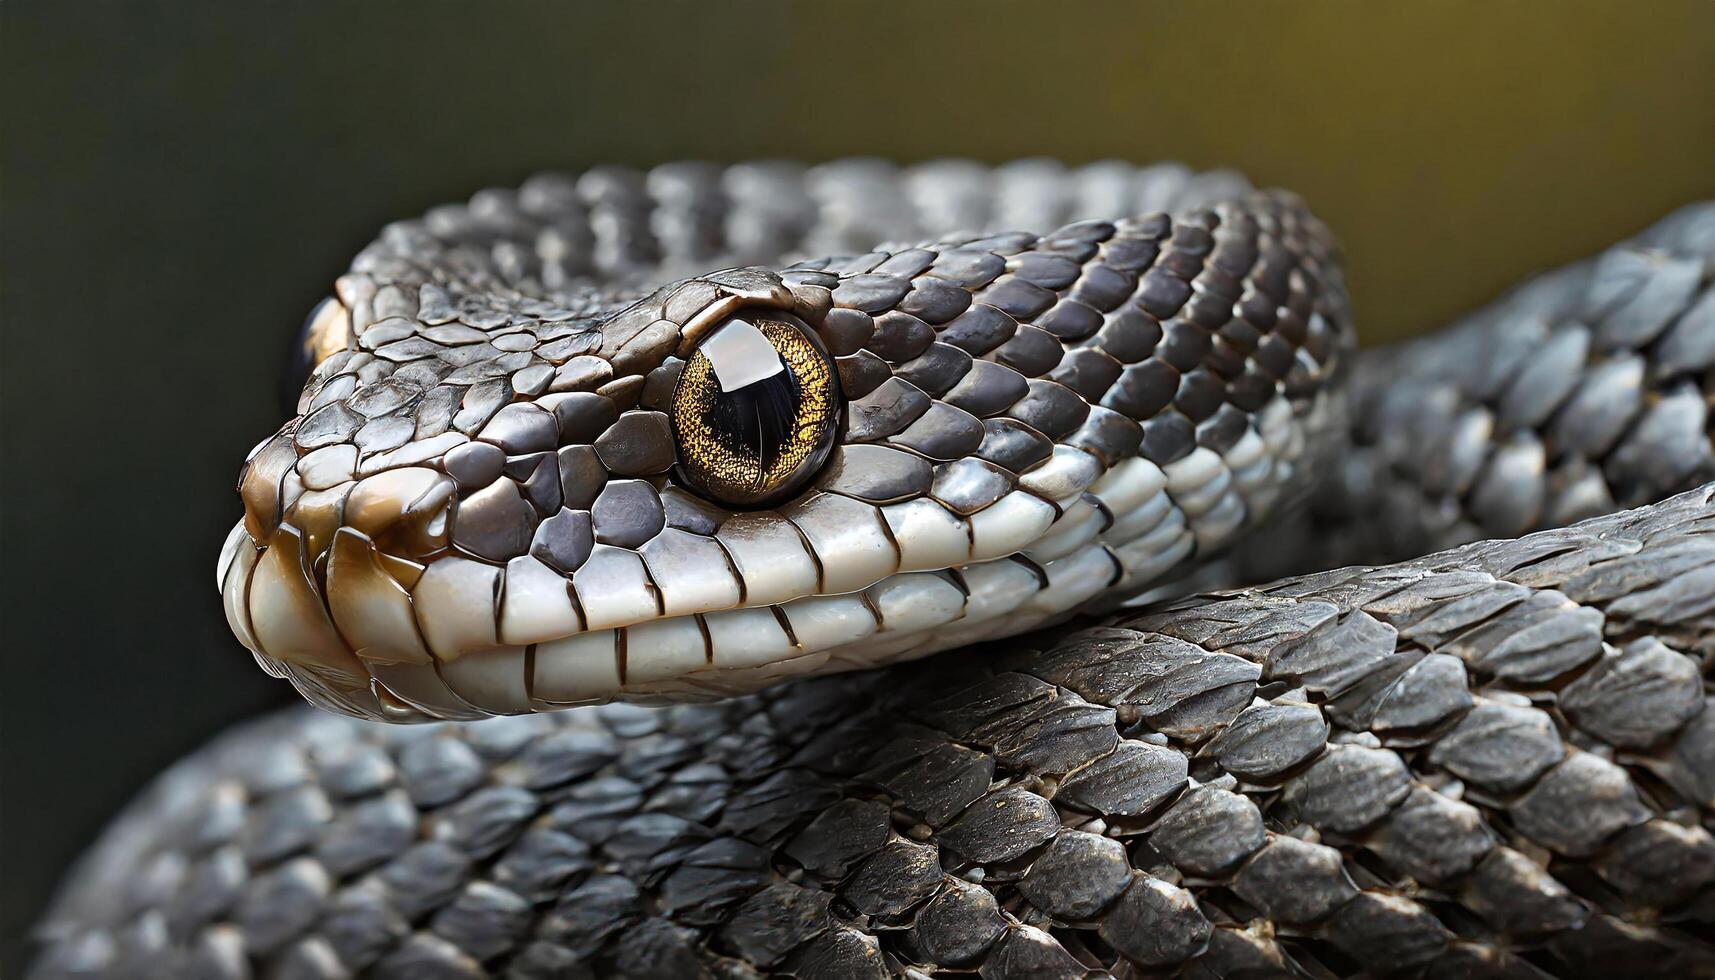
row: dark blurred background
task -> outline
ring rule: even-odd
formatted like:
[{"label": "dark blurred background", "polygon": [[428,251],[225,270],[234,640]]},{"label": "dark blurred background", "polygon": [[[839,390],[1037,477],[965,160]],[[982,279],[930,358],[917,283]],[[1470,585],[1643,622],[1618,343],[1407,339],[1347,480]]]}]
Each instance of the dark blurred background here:
[{"label": "dark blurred background", "polygon": [[0,7],[0,98],[4,98],[3,435],[3,818],[3,974],[17,975],[22,937],[63,869],[117,807],[158,769],[224,725],[290,699],[229,637],[212,587],[215,553],[240,508],[231,485],[246,449],[281,422],[275,391],[285,337],[382,223],[543,168],[695,157],[882,155],[910,160],[936,155],[1178,158],[1198,166],[1229,165],[1301,192],[1343,238],[1360,329],[1370,343],[1429,330],[1532,270],[1587,254],[1686,201],[1715,194],[1715,3],[1685,2],[1354,4],[737,3],[114,3],[9,1]]}]

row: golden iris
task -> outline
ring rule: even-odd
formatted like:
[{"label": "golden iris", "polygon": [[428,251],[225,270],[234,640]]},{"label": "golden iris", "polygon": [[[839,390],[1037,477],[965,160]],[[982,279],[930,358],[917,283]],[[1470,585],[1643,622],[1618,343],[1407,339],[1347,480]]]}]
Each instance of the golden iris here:
[{"label": "golden iris", "polygon": [[823,463],[832,447],[837,416],[836,374],[830,356],[806,326],[792,318],[773,313],[767,318],[737,315],[712,330],[683,368],[673,398],[672,415],[679,452],[679,473],[682,481],[720,503],[740,509],[771,506],[800,487]]}]

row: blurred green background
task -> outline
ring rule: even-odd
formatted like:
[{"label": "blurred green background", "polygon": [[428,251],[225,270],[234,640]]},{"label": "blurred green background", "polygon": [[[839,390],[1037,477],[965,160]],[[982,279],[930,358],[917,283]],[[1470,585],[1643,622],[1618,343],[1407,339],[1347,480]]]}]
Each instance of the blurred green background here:
[{"label": "blurred green background", "polygon": [[703,157],[882,155],[910,160],[939,155],[1177,158],[1199,166],[1228,165],[1302,193],[1343,239],[1360,330],[1370,342],[1429,330],[1532,270],[1587,254],[1686,201],[1715,194],[1715,3],[1693,2],[1183,3],[836,2],[820,3],[168,3],[11,0],[0,7],[0,98],[4,98],[3,434],[0,543],[4,586],[2,973],[17,975],[23,933],[67,862],[145,778],[219,727],[291,696],[255,669],[227,633],[210,582],[216,549],[239,509],[231,485],[244,451],[280,422],[274,393],[285,337],[381,223],[545,167]]}]

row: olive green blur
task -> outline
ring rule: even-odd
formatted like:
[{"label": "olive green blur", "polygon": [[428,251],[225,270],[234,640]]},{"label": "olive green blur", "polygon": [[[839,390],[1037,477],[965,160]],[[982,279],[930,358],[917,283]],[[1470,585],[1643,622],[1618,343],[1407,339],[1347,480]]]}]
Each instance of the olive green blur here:
[{"label": "olive green blur", "polygon": [[200,239],[225,268],[288,278],[327,271],[385,220],[545,167],[697,157],[725,161],[764,154],[814,159],[862,152],[909,160],[932,156],[1181,159],[1199,167],[1226,165],[1301,192],[1344,239],[1361,328],[1370,341],[1423,331],[1490,295],[1531,268],[1584,254],[1715,187],[1715,7],[1706,1],[1621,3],[968,3],[964,2],[432,4],[377,2],[322,7],[204,4],[189,14],[151,5],[78,3],[8,18],[10,54],[39,61],[36,85],[9,85],[11,129],[41,139],[43,154],[7,175],[15,206],[83,184],[129,198],[107,204],[159,216],[190,236],[204,220],[225,232]]},{"label": "olive green blur", "polygon": [[1305,2],[1019,3],[940,0],[785,2],[124,2],[9,0],[0,6],[0,89],[4,103],[4,411],[4,752],[4,974],[17,975],[21,936],[68,860],[150,774],[220,726],[293,697],[239,657],[214,600],[212,560],[239,506],[231,485],[247,448],[281,420],[275,386],[288,334],[382,223],[546,167],[699,158],[967,155],[991,161],[1018,156],[1177,158],[1200,167],[1227,165],[1300,192],[1343,239],[1360,332],[1371,342],[1429,330],[1534,270],[1592,252],[1693,198],[1715,196],[1715,2]]}]

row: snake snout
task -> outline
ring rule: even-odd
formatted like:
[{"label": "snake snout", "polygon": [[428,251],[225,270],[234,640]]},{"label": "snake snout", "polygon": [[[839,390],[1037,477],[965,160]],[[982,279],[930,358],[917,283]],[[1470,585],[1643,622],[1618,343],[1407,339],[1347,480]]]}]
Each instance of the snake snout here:
[{"label": "snake snout", "polygon": [[[424,686],[419,675],[435,673],[410,597],[430,562],[447,551],[458,486],[445,473],[423,466],[406,466],[363,475],[355,466],[356,454],[344,446],[306,449],[301,425],[276,435],[252,456],[239,483],[247,514],[230,535],[217,570],[227,618],[236,635],[271,673],[288,678],[313,701],[336,710],[363,715],[416,715],[419,711],[406,693]],[[440,714],[471,714],[463,705],[452,703],[439,707]],[[374,680],[386,675],[395,691]]]}]

